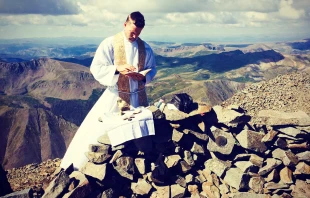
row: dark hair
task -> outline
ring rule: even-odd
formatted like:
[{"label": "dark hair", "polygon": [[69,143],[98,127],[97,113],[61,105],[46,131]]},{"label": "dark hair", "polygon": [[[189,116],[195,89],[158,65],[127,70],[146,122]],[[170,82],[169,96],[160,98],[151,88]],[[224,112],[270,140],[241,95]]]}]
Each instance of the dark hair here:
[{"label": "dark hair", "polygon": [[132,21],[133,24],[135,24],[135,26],[139,28],[143,28],[145,25],[145,20],[143,15],[138,11],[134,12],[133,12],[127,17],[126,22]]}]

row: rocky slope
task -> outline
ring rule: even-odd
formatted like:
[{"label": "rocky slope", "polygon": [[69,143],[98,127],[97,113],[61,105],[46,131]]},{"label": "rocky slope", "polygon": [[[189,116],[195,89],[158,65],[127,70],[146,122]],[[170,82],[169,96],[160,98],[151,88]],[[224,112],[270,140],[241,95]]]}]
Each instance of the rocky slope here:
[{"label": "rocky slope", "polygon": [[259,122],[258,113],[261,109],[270,110],[280,110],[284,112],[296,112],[300,110],[310,114],[310,105],[309,101],[310,97],[310,72],[306,71],[302,73],[294,73],[282,75],[268,81],[263,81],[258,83],[250,84],[242,91],[237,93],[232,97],[227,100],[223,103],[223,106],[227,106],[233,104],[238,105],[243,108],[246,109],[249,115],[253,116],[253,122]]},{"label": "rocky slope", "polygon": [[62,99],[88,99],[92,93],[92,89],[100,87],[99,83],[96,82],[90,73],[88,68],[80,65],[44,58],[18,63],[6,63],[0,62],[0,92],[6,95],[14,95],[27,94],[37,98],[52,97]]}]

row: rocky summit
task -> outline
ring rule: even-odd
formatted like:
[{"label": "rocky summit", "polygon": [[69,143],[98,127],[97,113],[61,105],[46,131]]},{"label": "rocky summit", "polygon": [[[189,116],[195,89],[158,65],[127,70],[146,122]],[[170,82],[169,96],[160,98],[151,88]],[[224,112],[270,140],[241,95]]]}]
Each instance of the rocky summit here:
[{"label": "rocky summit", "polygon": [[[74,171],[71,166],[65,170],[58,167],[60,159],[51,160],[45,164],[33,164],[17,169],[7,170],[7,178],[14,192],[4,197],[110,197],[166,197],[170,198],[185,197],[197,198],[206,197],[232,197],[236,198],[249,197],[310,197],[310,153],[309,149],[310,127],[309,107],[306,99],[310,85],[309,80],[309,75],[295,73],[293,74],[280,76],[272,80],[251,85],[243,91],[221,105],[211,107],[205,104],[194,103],[190,113],[186,113],[176,110],[170,110],[164,103],[158,108],[154,106],[148,107],[153,113],[156,135],[133,140],[115,147],[111,146],[108,136],[98,137],[98,144],[89,145],[89,151],[85,154],[89,160],[80,171]],[[35,179],[24,179],[31,176]]]}]

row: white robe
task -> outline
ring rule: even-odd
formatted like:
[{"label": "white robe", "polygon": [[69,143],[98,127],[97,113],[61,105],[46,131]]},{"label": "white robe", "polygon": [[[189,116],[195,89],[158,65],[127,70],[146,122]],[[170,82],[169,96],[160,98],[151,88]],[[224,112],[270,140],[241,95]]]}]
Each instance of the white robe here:
[{"label": "white robe", "polygon": [[[112,36],[103,40],[97,49],[94,58],[90,67],[90,70],[96,80],[103,85],[107,86],[107,88],[87,115],[72,140],[63,158],[60,166],[65,169],[72,164],[76,170],[80,169],[88,160],[84,153],[88,151],[89,144],[96,144],[98,137],[104,134],[103,123],[99,122],[98,118],[105,113],[117,112],[118,108],[117,104],[118,92],[117,83],[119,75],[115,73],[116,69],[116,65],[114,65],[114,57],[113,42],[114,36]],[[127,63],[133,65],[138,70],[138,45],[136,41],[131,43],[124,37],[124,43]],[[150,46],[144,42],[145,46],[146,54],[144,69],[152,69],[146,76],[146,84],[152,80],[156,74],[155,61],[153,52]],[[132,107],[138,107],[138,94],[131,94],[130,102]],[[130,79],[130,92],[134,92],[138,90],[138,82],[134,80]]]}]

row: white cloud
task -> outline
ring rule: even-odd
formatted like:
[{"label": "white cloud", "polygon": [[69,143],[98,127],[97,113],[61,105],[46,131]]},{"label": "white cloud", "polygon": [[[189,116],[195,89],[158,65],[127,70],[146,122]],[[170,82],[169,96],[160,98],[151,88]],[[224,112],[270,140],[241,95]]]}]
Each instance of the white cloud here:
[{"label": "white cloud", "polygon": [[76,1],[68,0],[43,0],[45,1],[37,0],[23,0],[16,2],[18,1],[10,0],[0,0],[0,13],[5,14],[37,14],[58,15],[65,15],[76,14],[79,12],[79,8],[75,2]]},{"label": "white cloud", "polygon": [[293,0],[281,0],[280,4],[279,15],[281,17],[288,19],[298,19],[305,16],[305,11],[302,9],[295,9],[293,6],[292,8]]}]

